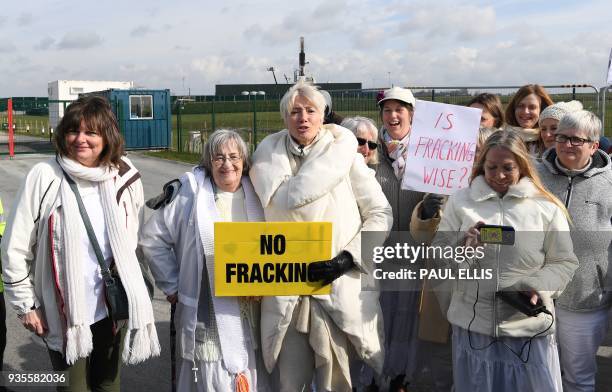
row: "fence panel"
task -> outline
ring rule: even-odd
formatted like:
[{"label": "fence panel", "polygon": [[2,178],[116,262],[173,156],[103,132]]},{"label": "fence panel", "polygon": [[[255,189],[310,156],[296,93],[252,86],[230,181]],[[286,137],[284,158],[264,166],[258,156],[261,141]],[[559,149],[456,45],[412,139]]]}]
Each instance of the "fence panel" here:
[{"label": "fence panel", "polygon": [[612,85],[601,87],[600,92],[600,102],[601,112],[600,112],[604,130],[604,135],[611,137],[612,135]]},{"label": "fence panel", "polygon": [[[53,129],[49,124],[49,104],[62,105],[63,108],[71,101],[49,101],[46,99],[26,99],[22,98],[13,100],[13,118],[14,140],[14,154],[44,153],[54,151],[52,140],[53,134]],[[8,131],[7,98],[0,100],[0,140],[0,154],[8,154],[8,144],[4,142]]]}]

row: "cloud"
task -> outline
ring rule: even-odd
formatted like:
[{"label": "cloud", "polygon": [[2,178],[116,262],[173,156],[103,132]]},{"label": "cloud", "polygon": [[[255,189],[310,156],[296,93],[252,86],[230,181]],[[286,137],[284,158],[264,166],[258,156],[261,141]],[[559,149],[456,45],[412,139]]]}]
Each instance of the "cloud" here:
[{"label": "cloud", "polygon": [[0,40],[0,53],[11,53],[16,51],[17,49],[15,45],[9,42],[1,42]]},{"label": "cloud", "polygon": [[57,45],[58,50],[59,49],[71,50],[76,49],[87,49],[101,45],[103,40],[97,33],[84,31],[85,32],[72,32],[66,33]]},{"label": "cloud", "polygon": [[23,13],[17,18],[17,22],[19,26],[27,26],[31,24],[34,20],[33,15],[30,13],[25,12],[27,13]]},{"label": "cloud", "polygon": [[296,36],[307,34],[313,35],[340,29],[343,23],[343,13],[347,8],[346,0],[331,0],[329,1],[320,3],[312,12],[307,13],[301,8],[295,10],[289,13],[283,18],[281,22],[264,29],[258,24],[254,24],[246,28],[242,34],[249,39],[260,39],[264,44],[273,45],[284,44],[293,41]]},{"label": "cloud", "polygon": [[55,42],[55,39],[54,39],[50,37],[43,37],[35,46],[34,44],[34,49],[39,50],[47,50],[51,48]]},{"label": "cloud", "polygon": [[187,51],[191,49],[189,46],[179,45],[175,45],[173,48],[173,50],[180,51]]},{"label": "cloud", "polygon": [[148,25],[139,25],[130,32],[131,37],[143,37],[149,34],[155,30],[151,29]]},{"label": "cloud", "polygon": [[380,44],[384,37],[385,32],[383,28],[377,27],[369,27],[364,29],[360,29],[353,37],[354,47],[360,49],[372,48]]},{"label": "cloud", "polygon": [[456,4],[451,6],[447,4],[441,4],[437,5],[429,5],[426,7],[420,7],[415,11],[411,12],[406,20],[398,25],[397,33],[404,34],[423,35],[429,38],[444,38],[453,37],[458,40],[463,41],[470,41],[485,38],[495,33],[496,25],[496,15],[495,10],[492,6],[480,7],[469,5]]}]

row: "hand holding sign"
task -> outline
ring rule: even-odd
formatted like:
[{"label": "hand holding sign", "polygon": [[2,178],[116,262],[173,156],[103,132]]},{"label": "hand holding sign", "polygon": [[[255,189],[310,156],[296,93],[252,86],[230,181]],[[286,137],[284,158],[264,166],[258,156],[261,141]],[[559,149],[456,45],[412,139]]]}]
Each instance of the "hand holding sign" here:
[{"label": "hand holding sign", "polygon": [[480,121],[481,109],[417,100],[408,150],[407,164],[402,183],[402,189],[407,189],[449,195],[460,189],[468,186],[469,175],[473,163]]}]

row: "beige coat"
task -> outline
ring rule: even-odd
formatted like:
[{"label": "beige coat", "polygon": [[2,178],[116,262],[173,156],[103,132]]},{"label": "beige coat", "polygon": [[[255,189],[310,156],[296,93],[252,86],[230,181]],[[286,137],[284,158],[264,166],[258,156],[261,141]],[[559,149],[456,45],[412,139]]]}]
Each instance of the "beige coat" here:
[{"label": "beige coat", "polygon": [[[250,172],[251,180],[262,203],[267,221],[330,221],[333,225],[332,255],[336,255],[343,250],[350,252],[359,268],[352,270],[333,282],[331,295],[319,295],[310,297],[349,339],[359,356],[379,372],[384,361],[382,320],[377,291],[361,291],[362,274],[370,268],[369,262],[361,259],[361,232],[366,231],[388,232],[392,225],[392,213],[391,208],[374,176],[374,172],[365,165],[363,157],[356,153],[357,144],[353,134],[344,128],[330,124],[322,127],[318,139],[304,158],[301,167],[294,173],[289,158],[287,129],[264,139],[253,156],[253,166]],[[293,313],[300,300],[297,296],[265,297],[262,303],[262,347],[266,367],[271,371],[274,367]],[[311,336],[309,341],[324,340],[325,336]],[[381,236],[380,246],[386,236]],[[313,312],[310,317],[318,317]]]}]

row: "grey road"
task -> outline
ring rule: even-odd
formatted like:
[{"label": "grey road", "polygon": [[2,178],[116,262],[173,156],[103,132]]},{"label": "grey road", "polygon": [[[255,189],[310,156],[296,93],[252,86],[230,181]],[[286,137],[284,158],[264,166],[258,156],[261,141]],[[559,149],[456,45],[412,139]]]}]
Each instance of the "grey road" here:
[{"label": "grey road", "polygon": [[[169,306],[163,294],[156,290],[153,302],[158,334],[162,348],[161,357],[148,360],[142,364],[131,366],[124,366],[122,370],[122,391],[170,391],[170,385],[169,323],[170,317]],[[31,371],[52,369],[44,342],[22,327],[11,309],[7,309],[7,345],[4,358],[4,371],[30,370]],[[38,162],[49,159],[52,155],[18,155],[15,159],[9,160],[3,154],[0,158],[0,193],[5,209],[5,214],[9,214],[14,199],[22,181],[31,167]],[[190,169],[190,165],[151,158],[138,154],[129,154],[130,158],[142,174],[145,199],[153,196],[159,192],[164,183]],[[36,388],[35,391],[44,391],[53,389]],[[23,388],[14,390],[27,390]]]},{"label": "grey road", "polygon": [[[156,290],[153,302],[156,320],[156,324],[163,352],[159,358],[151,359],[140,365],[123,367],[122,390],[127,391],[145,390],[150,391],[170,391],[169,321],[170,317],[169,307],[162,293]],[[4,359],[5,370],[43,370],[51,368],[44,343],[22,327],[9,308],[7,313],[7,346]],[[159,193],[162,185],[190,168],[190,165],[151,158],[138,154],[129,154],[130,158],[142,173],[145,198],[149,198]],[[9,161],[5,155],[0,155],[0,195],[5,206],[5,213],[9,213],[14,198],[23,179],[30,168],[36,163],[49,158],[49,155],[20,155]],[[599,373],[597,391],[612,391],[612,328],[610,328],[607,338],[598,353]],[[419,385],[411,387],[410,391],[431,391],[431,381],[426,375],[419,381]],[[42,387],[36,391],[45,391]]]},{"label": "grey road", "polygon": [[[21,153],[43,153],[53,151],[53,145],[48,137],[37,137],[20,134],[14,136],[15,147],[14,145],[14,152],[18,154]],[[8,146],[8,131],[0,131],[0,156],[3,157],[9,153]]]}]

